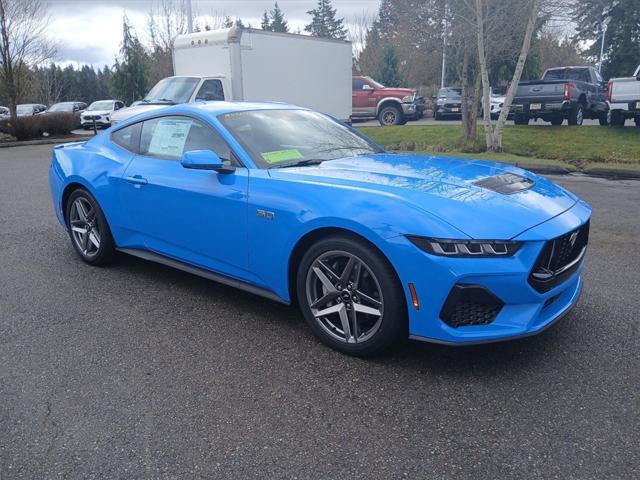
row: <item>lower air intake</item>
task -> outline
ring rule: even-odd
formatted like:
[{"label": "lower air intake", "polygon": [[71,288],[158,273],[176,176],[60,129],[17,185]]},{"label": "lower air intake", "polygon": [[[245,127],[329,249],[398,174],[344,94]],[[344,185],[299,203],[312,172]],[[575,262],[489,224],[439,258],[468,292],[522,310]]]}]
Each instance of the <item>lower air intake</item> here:
[{"label": "lower air intake", "polygon": [[447,324],[454,328],[465,326],[481,325],[488,324],[494,321],[504,305],[504,303],[492,293],[483,287],[475,285],[463,285],[459,284],[454,286],[449,294],[440,314],[441,319]]}]

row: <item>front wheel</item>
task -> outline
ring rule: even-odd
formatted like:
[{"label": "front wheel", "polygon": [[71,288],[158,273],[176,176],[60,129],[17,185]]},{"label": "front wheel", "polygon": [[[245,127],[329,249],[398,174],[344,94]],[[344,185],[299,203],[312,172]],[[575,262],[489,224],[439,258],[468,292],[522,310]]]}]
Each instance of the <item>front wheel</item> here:
[{"label": "front wheel", "polygon": [[92,265],[104,265],[110,260],[114,252],[114,242],[104,214],[94,197],[87,191],[83,189],[79,189],[70,194],[66,207],[67,228],[74,248],[83,261]]},{"label": "front wheel", "polygon": [[384,126],[400,125],[403,121],[403,115],[402,110],[398,107],[394,105],[390,105],[382,108],[378,115],[378,119],[381,125]]},{"label": "front wheel", "polygon": [[328,346],[345,353],[358,356],[372,355],[385,349],[406,334],[406,305],[404,293],[392,267],[382,255],[363,242],[349,237],[331,237],[319,241],[308,250],[299,265],[297,275],[297,296],[303,314],[315,335]]}]

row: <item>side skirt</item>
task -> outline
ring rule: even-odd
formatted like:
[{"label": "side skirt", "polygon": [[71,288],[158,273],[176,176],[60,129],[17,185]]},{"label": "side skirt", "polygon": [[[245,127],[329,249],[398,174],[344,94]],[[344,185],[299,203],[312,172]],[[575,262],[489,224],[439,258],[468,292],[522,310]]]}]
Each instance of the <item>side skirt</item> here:
[{"label": "side skirt", "polygon": [[211,271],[186,263],[149,251],[145,250],[122,248],[117,248],[118,251],[146,260],[155,262],[195,275],[245,291],[281,303],[289,305],[291,304],[273,292],[221,274],[215,273]]}]

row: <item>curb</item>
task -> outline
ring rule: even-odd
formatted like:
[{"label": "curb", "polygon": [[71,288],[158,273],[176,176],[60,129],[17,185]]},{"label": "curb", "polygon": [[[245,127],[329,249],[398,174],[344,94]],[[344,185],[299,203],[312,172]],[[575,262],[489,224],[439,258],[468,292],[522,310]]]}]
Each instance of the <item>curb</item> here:
[{"label": "curb", "polygon": [[0,148],[5,148],[25,146],[49,145],[52,144],[69,143],[75,140],[72,138],[67,138],[65,139],[50,139],[36,140],[24,141],[4,142],[0,143]]},{"label": "curb", "polygon": [[640,171],[635,170],[617,169],[612,169],[596,167],[585,171],[581,172],[589,176],[600,177],[611,179],[640,179]]}]

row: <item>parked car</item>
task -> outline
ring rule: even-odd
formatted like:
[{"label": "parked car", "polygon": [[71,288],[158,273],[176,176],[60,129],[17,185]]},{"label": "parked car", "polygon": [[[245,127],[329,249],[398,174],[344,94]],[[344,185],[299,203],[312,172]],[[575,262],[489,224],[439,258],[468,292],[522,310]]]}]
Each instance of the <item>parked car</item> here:
[{"label": "parked car", "polygon": [[16,112],[18,117],[29,116],[37,115],[45,112],[47,109],[46,105],[40,104],[21,104],[16,106]]},{"label": "parked car", "polygon": [[9,108],[4,106],[0,106],[0,119],[2,119],[6,118],[10,116],[10,110]]},{"label": "parked car", "polygon": [[[462,101],[461,97],[462,93],[462,88],[451,86],[440,88],[436,97],[433,112],[434,120],[442,120],[448,117],[452,117],[459,118],[462,114]],[[469,98],[469,103],[472,101]]]},{"label": "parked car", "polygon": [[422,117],[424,113],[425,102],[423,97],[419,96],[415,89],[386,87],[367,76],[352,76],[352,118],[377,118],[381,125],[399,125]]},{"label": "parked car", "polygon": [[67,102],[60,102],[52,105],[45,113],[76,113],[80,114],[87,108],[87,104],[83,102],[75,101],[71,101]]},{"label": "parked car", "polygon": [[636,125],[640,127],[640,64],[631,77],[615,78],[610,80],[608,84],[607,93],[607,102],[609,107],[610,117],[610,124],[616,126],[623,126],[627,118],[633,118]]},{"label": "parked car", "polygon": [[284,104],[210,102],[175,106],[134,117],[89,140],[54,148],[49,177],[55,211],[80,259],[91,265],[105,264],[117,250],[237,287],[279,302],[298,304],[312,331],[325,343],[348,354],[365,355],[380,351],[402,337],[448,344],[474,344],[538,334],[566,314],[577,302],[582,286],[581,273],[587,247],[591,207],[549,180],[511,165],[438,156],[387,152],[356,131],[326,115]]},{"label": "parked car", "polygon": [[111,126],[111,118],[114,112],[125,107],[124,102],[117,100],[101,100],[91,103],[81,115],[81,126],[85,129],[92,128],[95,121],[95,125],[101,127],[107,127]]},{"label": "parked car", "polygon": [[351,115],[351,105],[349,83],[352,67],[352,48],[349,42],[302,35],[286,34],[255,29],[246,29],[235,26],[228,29],[212,30],[177,36],[173,43],[172,53],[175,76],[162,80],[152,89],[139,106],[120,110],[113,115],[112,122],[116,123],[134,114],[175,104],[204,101],[267,101],[291,103],[319,110],[342,120],[348,120]]},{"label": "parked car", "polygon": [[[502,87],[491,87],[490,102],[491,100],[490,114],[492,119],[497,120],[502,110],[505,100],[508,88],[506,85]],[[510,111],[508,118],[512,118],[512,114]]]},{"label": "parked car", "polygon": [[592,67],[568,66],[548,69],[544,73],[541,80],[537,81],[521,82],[518,86],[513,102],[514,123],[518,125],[527,125],[531,119],[541,119],[554,125],[561,125],[566,118],[569,125],[582,125],[584,119],[598,119],[601,125],[606,125],[608,120],[608,106],[606,100],[606,84],[596,69]]}]

